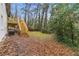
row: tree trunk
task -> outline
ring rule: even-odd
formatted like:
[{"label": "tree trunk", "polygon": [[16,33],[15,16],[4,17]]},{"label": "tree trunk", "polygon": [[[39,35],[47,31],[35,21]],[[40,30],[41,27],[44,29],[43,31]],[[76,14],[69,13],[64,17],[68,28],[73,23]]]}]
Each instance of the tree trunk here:
[{"label": "tree trunk", "polygon": [[17,3],[15,6],[15,18],[17,18],[17,10],[18,12],[17,7]]},{"label": "tree trunk", "polygon": [[10,17],[10,3],[6,3],[6,6],[7,16]]},{"label": "tree trunk", "polygon": [[43,28],[42,24],[43,26],[44,14],[44,8],[42,11],[41,18],[40,25],[40,29],[42,32],[42,26]]},{"label": "tree trunk", "polygon": [[25,17],[24,18],[26,24],[26,19],[27,11],[26,13],[27,4],[25,2]]},{"label": "tree trunk", "polygon": [[48,28],[47,27],[47,18],[48,6],[45,10],[45,14],[44,23],[44,29]]}]

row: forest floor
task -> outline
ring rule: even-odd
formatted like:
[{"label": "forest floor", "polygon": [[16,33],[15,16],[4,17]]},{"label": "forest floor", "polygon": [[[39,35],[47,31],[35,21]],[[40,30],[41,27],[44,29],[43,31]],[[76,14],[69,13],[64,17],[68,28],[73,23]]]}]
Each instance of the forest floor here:
[{"label": "forest floor", "polygon": [[56,41],[54,37],[53,39],[53,35],[49,34],[46,34],[38,32],[29,32],[29,37],[20,36],[16,34],[17,35],[9,36],[8,36],[6,40],[0,43],[0,55],[5,56],[5,55],[8,56],[8,55],[11,56],[51,56],[49,55],[54,56],[60,56],[58,55],[62,56],[64,55],[65,56],[70,56],[75,55],[75,51],[72,49],[68,47],[67,47],[64,45]]}]

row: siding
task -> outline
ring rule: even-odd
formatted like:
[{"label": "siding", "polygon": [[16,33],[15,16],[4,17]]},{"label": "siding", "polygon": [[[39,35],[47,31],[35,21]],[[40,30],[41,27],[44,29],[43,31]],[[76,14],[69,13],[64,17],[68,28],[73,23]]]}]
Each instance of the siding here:
[{"label": "siding", "polygon": [[5,36],[7,33],[7,18],[5,5],[6,4],[0,3],[0,43],[2,40],[4,36],[5,38]]}]

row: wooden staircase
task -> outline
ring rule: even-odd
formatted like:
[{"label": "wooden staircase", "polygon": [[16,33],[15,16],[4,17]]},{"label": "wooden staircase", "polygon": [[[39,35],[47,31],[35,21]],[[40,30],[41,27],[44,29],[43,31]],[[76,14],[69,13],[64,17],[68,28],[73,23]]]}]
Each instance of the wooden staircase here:
[{"label": "wooden staircase", "polygon": [[12,18],[8,18],[8,27],[7,25],[8,29],[8,34],[11,34],[9,35],[14,34],[17,32],[17,28],[18,24],[17,20],[15,20]]},{"label": "wooden staircase", "polygon": [[27,26],[23,20],[18,20],[18,22],[19,28],[21,33],[27,34],[28,30]]},{"label": "wooden staircase", "polygon": [[27,34],[28,33],[28,29],[26,23],[22,20],[20,20],[16,19],[18,20],[10,19],[8,21],[8,33],[12,33],[12,34],[17,33],[21,34],[19,33],[23,34]]}]

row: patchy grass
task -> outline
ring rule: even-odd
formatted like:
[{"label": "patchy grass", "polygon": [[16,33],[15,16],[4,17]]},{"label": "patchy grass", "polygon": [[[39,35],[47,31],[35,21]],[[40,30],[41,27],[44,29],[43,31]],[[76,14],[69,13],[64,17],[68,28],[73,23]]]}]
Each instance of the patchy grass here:
[{"label": "patchy grass", "polygon": [[38,38],[41,39],[46,39],[47,37],[47,39],[51,37],[51,34],[46,34],[41,32],[33,31],[32,32],[28,32],[29,36],[32,37]]}]

